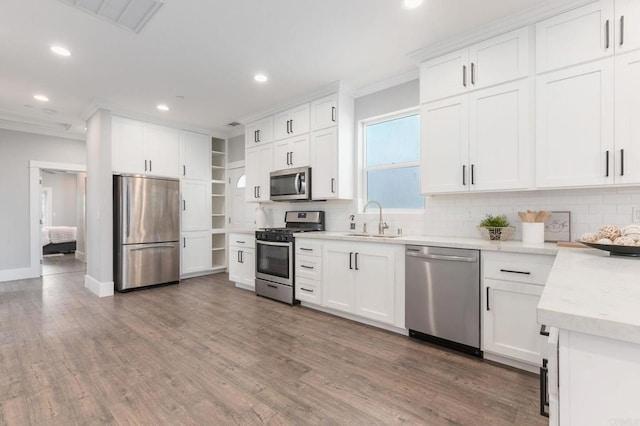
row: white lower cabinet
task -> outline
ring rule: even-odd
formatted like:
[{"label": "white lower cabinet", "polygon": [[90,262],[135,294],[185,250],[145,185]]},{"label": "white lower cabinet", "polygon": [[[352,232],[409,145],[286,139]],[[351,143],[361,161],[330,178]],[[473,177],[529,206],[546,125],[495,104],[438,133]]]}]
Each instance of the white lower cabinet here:
[{"label": "white lower cabinet", "polygon": [[312,241],[301,239],[296,239],[295,256],[295,297],[302,302],[310,303],[316,305],[322,305],[322,244]]},{"label": "white lower cabinet", "polygon": [[208,271],[212,270],[211,243],[211,231],[205,231],[203,232],[186,232],[182,233],[181,244],[181,275],[191,274]]},{"label": "white lower cabinet", "polygon": [[[382,323],[404,326],[404,320],[399,318],[396,314],[398,297],[398,262],[403,262],[403,246],[374,243],[369,244],[365,243],[325,242],[323,250],[323,287],[322,292],[323,306],[337,310],[353,314]],[[403,292],[405,286],[401,285]]]},{"label": "white lower cabinet", "polygon": [[555,256],[527,254],[487,252],[482,251],[482,273],[483,277],[482,308],[483,329],[482,336],[482,348],[485,353],[493,354],[527,364],[537,370],[541,362],[541,348],[545,340],[540,334],[540,326],[537,321],[537,306]]},{"label": "white lower cabinet", "polygon": [[254,235],[233,233],[229,235],[229,257],[228,266],[229,280],[236,283],[236,287],[238,287],[250,290],[255,290],[255,239]]}]

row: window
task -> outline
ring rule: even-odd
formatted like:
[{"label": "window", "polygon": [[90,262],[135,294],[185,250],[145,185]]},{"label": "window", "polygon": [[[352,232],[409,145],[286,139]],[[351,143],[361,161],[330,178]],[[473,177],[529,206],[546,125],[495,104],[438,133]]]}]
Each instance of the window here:
[{"label": "window", "polygon": [[408,210],[424,210],[424,199],[420,192],[420,119],[418,111],[412,111],[363,122],[362,160],[363,158],[362,195],[367,200],[377,200],[385,209]]}]

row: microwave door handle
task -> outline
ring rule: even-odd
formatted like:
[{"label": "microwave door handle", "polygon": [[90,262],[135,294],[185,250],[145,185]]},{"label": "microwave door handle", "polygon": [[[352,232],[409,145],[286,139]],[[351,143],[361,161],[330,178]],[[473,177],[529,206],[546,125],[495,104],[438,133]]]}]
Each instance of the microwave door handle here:
[{"label": "microwave door handle", "polygon": [[297,194],[301,194],[301,174],[299,173],[297,173],[295,177],[295,183],[294,181],[295,189]]}]

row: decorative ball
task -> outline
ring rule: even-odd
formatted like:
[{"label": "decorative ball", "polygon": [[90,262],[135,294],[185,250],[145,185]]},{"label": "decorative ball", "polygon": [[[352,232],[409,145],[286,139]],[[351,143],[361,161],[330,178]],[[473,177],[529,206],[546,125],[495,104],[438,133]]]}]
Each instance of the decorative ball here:
[{"label": "decorative ball", "polygon": [[581,241],[589,243],[595,243],[598,239],[598,235],[595,233],[586,233],[582,235],[581,240]]},{"label": "decorative ball", "polygon": [[622,229],[622,234],[623,236],[627,236],[631,238],[636,242],[640,241],[640,225],[636,224],[632,224],[627,226]]},{"label": "decorative ball", "polygon": [[613,225],[606,225],[602,227],[598,230],[598,235],[600,239],[608,239],[613,241],[614,240],[622,235],[621,230],[617,227]]},{"label": "decorative ball", "polygon": [[633,246],[635,245],[635,241],[631,238],[627,236],[622,236],[615,239],[613,243],[616,245],[625,246]]},{"label": "decorative ball", "polygon": [[613,242],[609,239],[607,238],[601,238],[597,240],[597,244],[611,245],[612,243]]}]

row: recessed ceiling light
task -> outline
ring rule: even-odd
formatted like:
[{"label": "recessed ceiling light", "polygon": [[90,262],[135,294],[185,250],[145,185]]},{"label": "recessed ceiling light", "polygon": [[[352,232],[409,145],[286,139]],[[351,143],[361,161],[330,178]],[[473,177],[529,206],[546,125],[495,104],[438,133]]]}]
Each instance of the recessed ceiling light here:
[{"label": "recessed ceiling light", "polygon": [[53,46],[51,46],[50,50],[54,53],[61,56],[67,57],[71,55],[71,52],[67,49],[61,46],[55,45]]},{"label": "recessed ceiling light", "polygon": [[157,107],[158,110],[163,111],[169,111],[170,108],[167,105],[163,104],[158,104]]},{"label": "recessed ceiling light", "polygon": [[266,82],[268,79],[266,75],[262,74],[257,74],[254,76],[254,80],[258,82]]},{"label": "recessed ceiling light", "polygon": [[403,7],[407,9],[413,9],[419,7],[423,2],[423,0],[403,0]]},{"label": "recessed ceiling light", "polygon": [[50,99],[46,96],[41,94],[37,94],[33,96],[34,99],[43,102],[48,102],[49,100]]}]

